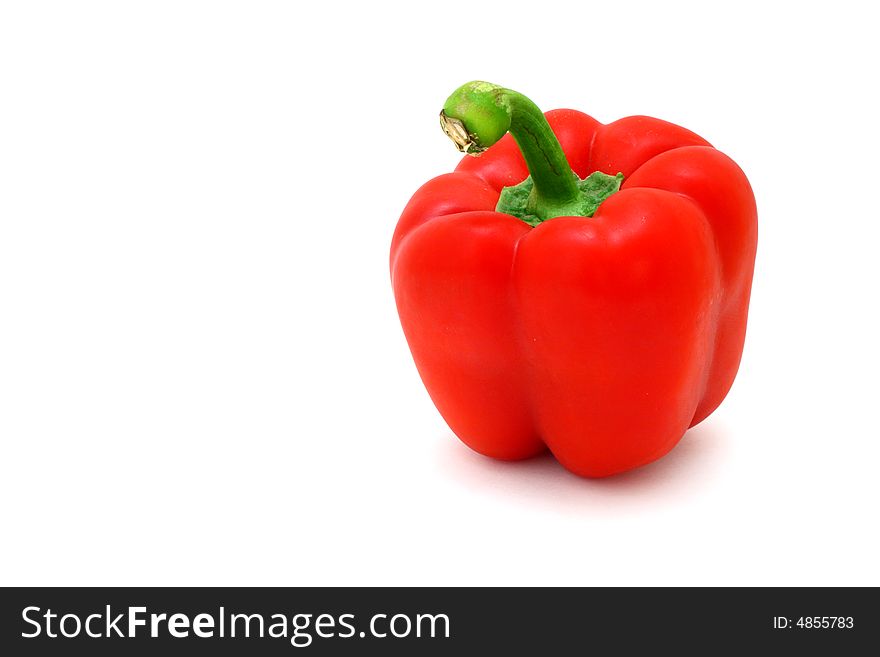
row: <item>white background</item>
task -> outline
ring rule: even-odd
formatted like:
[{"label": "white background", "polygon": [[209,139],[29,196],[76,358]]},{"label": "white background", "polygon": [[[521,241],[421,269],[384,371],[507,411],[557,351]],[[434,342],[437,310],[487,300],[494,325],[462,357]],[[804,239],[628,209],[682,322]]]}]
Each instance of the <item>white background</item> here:
[{"label": "white background", "polygon": [[[447,584],[643,584],[878,585],[878,293],[878,44],[870,3],[742,3],[721,9],[712,3],[466,2],[433,3],[18,3],[0,11],[0,576],[2,584],[228,585]],[[577,107],[606,122],[630,114],[651,114],[690,127],[737,160],[750,178],[758,200],[760,233],[750,324],[740,375],[724,405],[657,464],[606,481],[579,480],[547,457],[517,464],[494,463],[467,450],[446,428],[419,381],[396,317],[387,268],[389,240],[400,211],[420,183],[455,166],[459,156],[437,125],[437,112],[453,88],[476,77],[523,91],[544,108]]]}]

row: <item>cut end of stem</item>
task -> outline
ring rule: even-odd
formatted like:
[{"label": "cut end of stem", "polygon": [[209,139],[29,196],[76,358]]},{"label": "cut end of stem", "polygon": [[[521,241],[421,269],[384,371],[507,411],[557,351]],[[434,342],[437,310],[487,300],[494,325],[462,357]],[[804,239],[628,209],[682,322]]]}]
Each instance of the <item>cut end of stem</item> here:
[{"label": "cut end of stem", "polygon": [[479,145],[475,140],[473,136],[469,134],[462,121],[452,117],[447,116],[445,112],[441,110],[439,117],[441,126],[444,132],[452,141],[460,152],[474,156],[476,156],[488,149]]}]

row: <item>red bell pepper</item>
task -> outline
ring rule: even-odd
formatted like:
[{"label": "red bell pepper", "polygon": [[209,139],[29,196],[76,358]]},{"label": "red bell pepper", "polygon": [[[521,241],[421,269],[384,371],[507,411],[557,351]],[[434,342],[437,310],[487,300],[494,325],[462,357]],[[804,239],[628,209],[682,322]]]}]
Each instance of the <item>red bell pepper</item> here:
[{"label": "red bell pepper", "polygon": [[463,442],[481,454],[501,459],[524,459],[549,448],[562,465],[580,476],[601,477],[635,468],[661,457],[676,445],[687,429],[706,418],[722,401],[734,381],[742,353],[757,240],[757,214],[753,193],[745,175],[731,159],[689,130],[654,118],[636,115],[604,125],[582,112],[563,109],[543,113],[523,95],[488,83],[472,82],[455,91],[440,114],[444,131],[467,156],[453,172],[431,179],[416,192],[404,210],[393,237],[390,260],[393,288],[402,326],[422,380],[441,415]]}]

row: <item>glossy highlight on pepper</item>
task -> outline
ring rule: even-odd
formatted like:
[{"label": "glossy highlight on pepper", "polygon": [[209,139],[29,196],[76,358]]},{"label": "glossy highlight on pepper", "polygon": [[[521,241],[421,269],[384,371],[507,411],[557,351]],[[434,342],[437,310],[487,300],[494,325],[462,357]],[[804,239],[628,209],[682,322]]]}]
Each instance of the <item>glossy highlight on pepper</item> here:
[{"label": "glossy highlight on pepper", "polygon": [[466,156],[454,171],[431,179],[415,193],[401,215],[392,241],[390,261],[392,284],[403,330],[421,377],[435,405],[454,433],[475,451],[499,459],[526,459],[549,448],[564,467],[581,476],[602,477],[629,470],[660,458],[676,445],[687,429],[706,418],[723,400],[735,379],[744,342],[757,239],[757,210],[749,181],[734,162],[693,132],[659,119],[635,115],[604,125],[580,111],[561,109],[543,113],[521,94],[487,82],[470,82],[454,92],[443,107],[440,125]]}]

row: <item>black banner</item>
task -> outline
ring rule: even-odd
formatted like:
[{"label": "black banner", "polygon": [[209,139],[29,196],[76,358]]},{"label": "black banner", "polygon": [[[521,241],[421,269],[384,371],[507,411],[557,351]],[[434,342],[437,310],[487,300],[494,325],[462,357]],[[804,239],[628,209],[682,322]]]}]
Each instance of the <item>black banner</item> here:
[{"label": "black banner", "polygon": [[124,655],[135,654],[360,655],[448,655],[490,651],[484,654],[588,654],[600,649],[628,655],[649,648],[677,654],[717,654],[719,649],[747,651],[758,654],[855,654],[877,644],[880,613],[876,589],[812,588],[664,588],[510,588],[506,589],[414,588],[28,588],[2,590],[0,655]]}]

